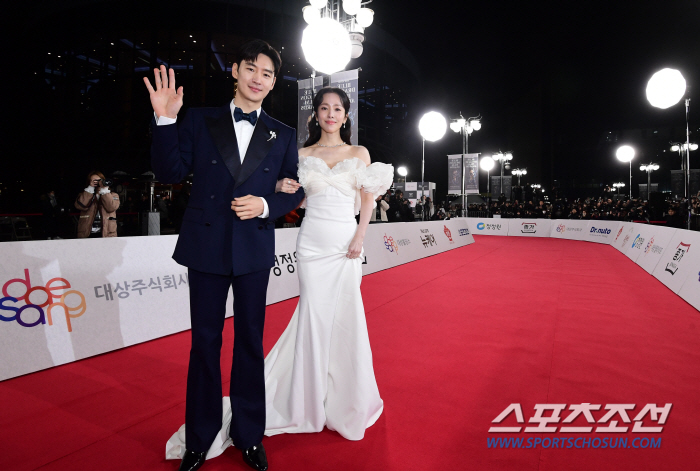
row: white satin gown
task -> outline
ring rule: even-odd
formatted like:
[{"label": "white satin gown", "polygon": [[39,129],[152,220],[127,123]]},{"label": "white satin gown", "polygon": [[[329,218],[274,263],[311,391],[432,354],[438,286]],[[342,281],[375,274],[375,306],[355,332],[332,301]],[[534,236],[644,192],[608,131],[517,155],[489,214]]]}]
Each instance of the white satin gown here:
[{"label": "white satin gown", "polygon": [[[393,166],[377,162],[367,166],[358,157],[341,161],[331,168],[319,157],[300,157],[298,176],[306,194],[306,213],[297,238],[297,268],[300,290],[299,302],[289,324],[265,360],[266,412],[266,435],[319,432],[325,427],[336,431],[349,440],[361,440],[367,428],[374,424],[381,414],[383,406],[374,375],[372,356],[360,288],[363,256],[349,260],[346,255],[357,228],[355,216],[359,211],[362,191],[372,193],[374,199],[390,187],[393,180]],[[222,429],[207,454],[207,459],[220,455],[232,443],[227,434],[231,418],[230,401],[225,397]],[[182,457],[185,449],[183,425],[166,444],[166,458],[177,459]]]}]

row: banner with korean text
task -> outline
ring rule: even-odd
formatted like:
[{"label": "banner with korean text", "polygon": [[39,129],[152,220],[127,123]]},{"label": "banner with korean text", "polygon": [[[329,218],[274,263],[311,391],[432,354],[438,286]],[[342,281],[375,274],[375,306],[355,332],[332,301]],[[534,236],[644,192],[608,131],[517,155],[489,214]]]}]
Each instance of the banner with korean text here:
[{"label": "banner with korean text", "polygon": [[[0,244],[0,284],[2,291],[0,302],[0,381],[190,329],[188,269],[175,263],[171,258],[178,236],[166,236],[44,241],[8,242]],[[369,225],[364,242],[364,275],[473,243],[465,219],[452,219],[445,221],[419,222]],[[275,264],[270,273],[267,305],[297,296],[299,292],[295,247],[299,228],[276,229]],[[232,316],[232,302],[227,302],[227,317]]]}]

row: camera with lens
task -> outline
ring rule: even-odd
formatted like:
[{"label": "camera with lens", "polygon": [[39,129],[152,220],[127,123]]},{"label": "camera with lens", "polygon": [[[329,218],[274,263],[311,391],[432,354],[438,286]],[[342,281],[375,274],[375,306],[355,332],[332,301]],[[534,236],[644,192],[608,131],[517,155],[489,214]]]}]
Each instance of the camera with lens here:
[{"label": "camera with lens", "polygon": [[98,182],[98,186],[103,187],[108,187],[112,186],[113,182],[111,180],[105,179],[99,179]]}]

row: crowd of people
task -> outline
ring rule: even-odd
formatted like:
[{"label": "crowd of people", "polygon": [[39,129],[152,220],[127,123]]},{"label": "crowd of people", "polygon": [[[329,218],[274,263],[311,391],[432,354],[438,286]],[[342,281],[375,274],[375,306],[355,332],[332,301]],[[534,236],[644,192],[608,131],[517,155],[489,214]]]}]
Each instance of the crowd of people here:
[{"label": "crowd of people", "polygon": [[[613,198],[609,196],[603,196],[596,198],[581,198],[570,200],[563,198],[557,198],[553,201],[542,199],[521,202],[517,200],[510,201],[503,194],[497,201],[486,204],[471,204],[468,208],[470,216],[480,215],[497,216],[504,218],[533,218],[635,221],[662,223],[669,227],[683,228],[687,227],[688,211],[685,200],[677,201],[670,199],[662,199],[649,201],[637,198]],[[691,215],[700,215],[700,200],[695,195],[691,201]]]}]

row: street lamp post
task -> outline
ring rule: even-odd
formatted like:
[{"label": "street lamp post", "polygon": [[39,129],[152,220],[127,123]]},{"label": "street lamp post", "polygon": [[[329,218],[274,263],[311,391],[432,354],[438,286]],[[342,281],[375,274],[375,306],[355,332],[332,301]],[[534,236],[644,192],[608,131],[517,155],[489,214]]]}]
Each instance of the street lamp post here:
[{"label": "street lamp post", "polygon": [[[683,98],[686,93],[687,87],[686,81],[680,71],[674,69],[666,68],[657,72],[649,79],[646,90],[646,95],[648,100],[651,105],[658,108],[665,109],[675,105]],[[686,129],[686,142],[684,146],[685,156],[683,168],[684,174],[685,195],[688,211],[687,228],[690,229],[691,202],[690,193],[690,157],[691,145],[689,139],[689,112],[690,98],[685,98],[685,105]]]},{"label": "street lamp post", "polygon": [[634,157],[635,153],[634,149],[628,145],[623,145],[617,149],[616,154],[617,159],[622,162],[629,163],[630,173],[629,172],[630,178],[630,200],[632,197],[632,170],[631,163]]},{"label": "street lamp post", "polygon": [[421,196],[424,189],[424,173],[425,151],[425,140],[435,142],[443,137],[446,131],[447,125],[445,118],[440,113],[432,111],[425,114],[421,119],[419,123],[419,130],[423,140],[422,145],[421,183]]},{"label": "street lamp post", "polygon": [[647,191],[647,201],[651,200],[650,199],[651,188],[650,185],[650,176],[652,172],[659,169],[659,165],[653,163],[649,163],[649,164],[639,166],[641,171],[646,171],[648,176]]},{"label": "street lamp post", "polygon": [[617,192],[618,196],[620,188],[624,187],[626,183],[620,182],[617,183],[613,183],[613,187],[616,188]]},{"label": "street lamp post", "polygon": [[461,159],[462,173],[461,196],[462,206],[462,215],[463,217],[467,216],[466,208],[465,181],[465,171],[464,158],[468,151],[468,138],[473,131],[477,131],[481,129],[481,119],[480,115],[469,119],[464,119],[460,111],[460,117],[455,119],[450,123],[450,127],[454,132],[458,132],[462,134],[462,155]]},{"label": "street lamp post", "polygon": [[513,169],[512,172],[512,174],[517,176],[518,178],[518,186],[521,186],[521,182],[520,180],[521,176],[528,174],[526,169]]},{"label": "street lamp post", "polygon": [[500,152],[493,155],[493,159],[500,162],[500,182],[499,184],[500,192],[504,194],[503,187],[504,170],[505,164],[509,161],[513,159],[512,152],[509,151],[504,153]]}]

